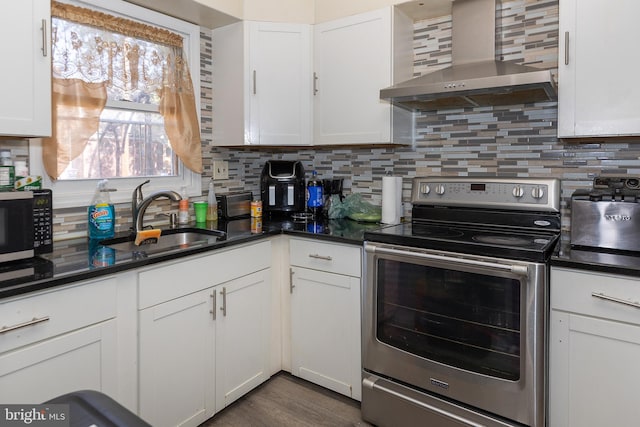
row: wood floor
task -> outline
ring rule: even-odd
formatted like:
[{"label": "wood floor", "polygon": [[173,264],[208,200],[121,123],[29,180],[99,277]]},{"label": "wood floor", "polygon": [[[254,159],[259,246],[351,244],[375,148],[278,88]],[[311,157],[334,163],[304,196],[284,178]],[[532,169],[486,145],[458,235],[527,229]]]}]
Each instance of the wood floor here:
[{"label": "wood floor", "polygon": [[359,402],[295,377],[285,372],[281,372],[204,423],[200,427],[313,427],[372,426],[361,419]]}]

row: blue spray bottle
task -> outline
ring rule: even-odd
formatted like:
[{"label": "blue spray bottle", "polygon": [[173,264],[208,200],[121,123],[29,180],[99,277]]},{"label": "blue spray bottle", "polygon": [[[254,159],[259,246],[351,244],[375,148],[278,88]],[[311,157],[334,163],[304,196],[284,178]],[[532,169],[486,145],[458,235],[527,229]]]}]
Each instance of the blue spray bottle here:
[{"label": "blue spray bottle", "polygon": [[111,204],[109,194],[111,190],[107,188],[108,181],[106,179],[100,181],[97,186],[96,191],[91,204],[88,209],[88,237],[95,240],[109,238],[113,237],[115,233],[115,212],[113,204]]}]

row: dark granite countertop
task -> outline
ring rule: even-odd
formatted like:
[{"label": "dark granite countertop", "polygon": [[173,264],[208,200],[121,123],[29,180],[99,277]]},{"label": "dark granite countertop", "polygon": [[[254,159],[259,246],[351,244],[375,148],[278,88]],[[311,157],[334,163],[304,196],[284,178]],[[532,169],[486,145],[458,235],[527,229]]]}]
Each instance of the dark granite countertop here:
[{"label": "dark granite countertop", "polygon": [[[139,258],[132,257],[132,253],[121,253],[116,251],[106,252],[93,245],[85,238],[65,240],[54,243],[54,252],[27,260],[0,264],[0,299],[12,296],[102,276],[191,255],[258,240],[283,233],[290,235],[362,246],[365,232],[383,227],[383,225],[375,223],[361,223],[346,219],[316,222],[310,221],[294,221],[286,219],[262,219],[262,229],[257,233],[251,231],[251,218],[229,221],[219,221],[214,228],[227,232],[227,239],[213,244]],[[550,261],[553,266],[640,277],[640,254],[607,252],[603,251],[579,250],[571,247],[567,239],[563,239]]]},{"label": "dark granite countertop", "polygon": [[[381,224],[369,223],[360,223],[346,219],[315,222],[311,221],[294,221],[286,219],[262,219],[262,228],[258,232],[252,231],[250,218],[227,221],[218,221],[213,228],[227,232],[227,239],[212,244],[142,257],[138,257],[131,253],[107,250],[99,245],[90,244],[89,240],[85,238],[65,240],[54,243],[53,252],[27,260],[0,264],[0,298],[3,298],[89,279],[213,250],[254,241],[282,233],[304,237],[356,245],[362,245],[365,230],[380,228]],[[190,223],[189,227],[198,226]]]},{"label": "dark granite countertop", "polygon": [[551,259],[551,266],[562,267],[613,274],[633,276],[640,277],[640,253],[635,253],[572,248],[568,242],[562,242],[558,250]]}]

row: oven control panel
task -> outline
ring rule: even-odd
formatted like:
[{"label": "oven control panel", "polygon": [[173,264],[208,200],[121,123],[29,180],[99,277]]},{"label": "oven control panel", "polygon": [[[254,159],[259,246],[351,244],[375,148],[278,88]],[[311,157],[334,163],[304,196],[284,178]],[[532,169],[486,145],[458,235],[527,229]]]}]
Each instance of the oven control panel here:
[{"label": "oven control panel", "polygon": [[556,179],[500,178],[439,177],[419,177],[414,179],[412,190],[412,204],[479,207],[486,208],[493,207],[502,209],[548,211],[559,212],[560,208],[560,181]]}]

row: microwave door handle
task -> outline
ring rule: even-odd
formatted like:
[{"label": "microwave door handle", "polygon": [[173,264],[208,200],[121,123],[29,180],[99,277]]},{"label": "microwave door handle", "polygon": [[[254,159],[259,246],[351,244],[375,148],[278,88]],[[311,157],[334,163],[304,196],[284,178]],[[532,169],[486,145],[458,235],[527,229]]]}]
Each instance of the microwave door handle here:
[{"label": "microwave door handle", "polygon": [[371,246],[366,246],[366,251],[371,253],[411,257],[423,259],[453,263],[493,269],[504,270],[523,276],[528,276],[528,266],[511,264],[503,264],[484,261],[465,259],[454,258],[440,255],[407,251]]}]

